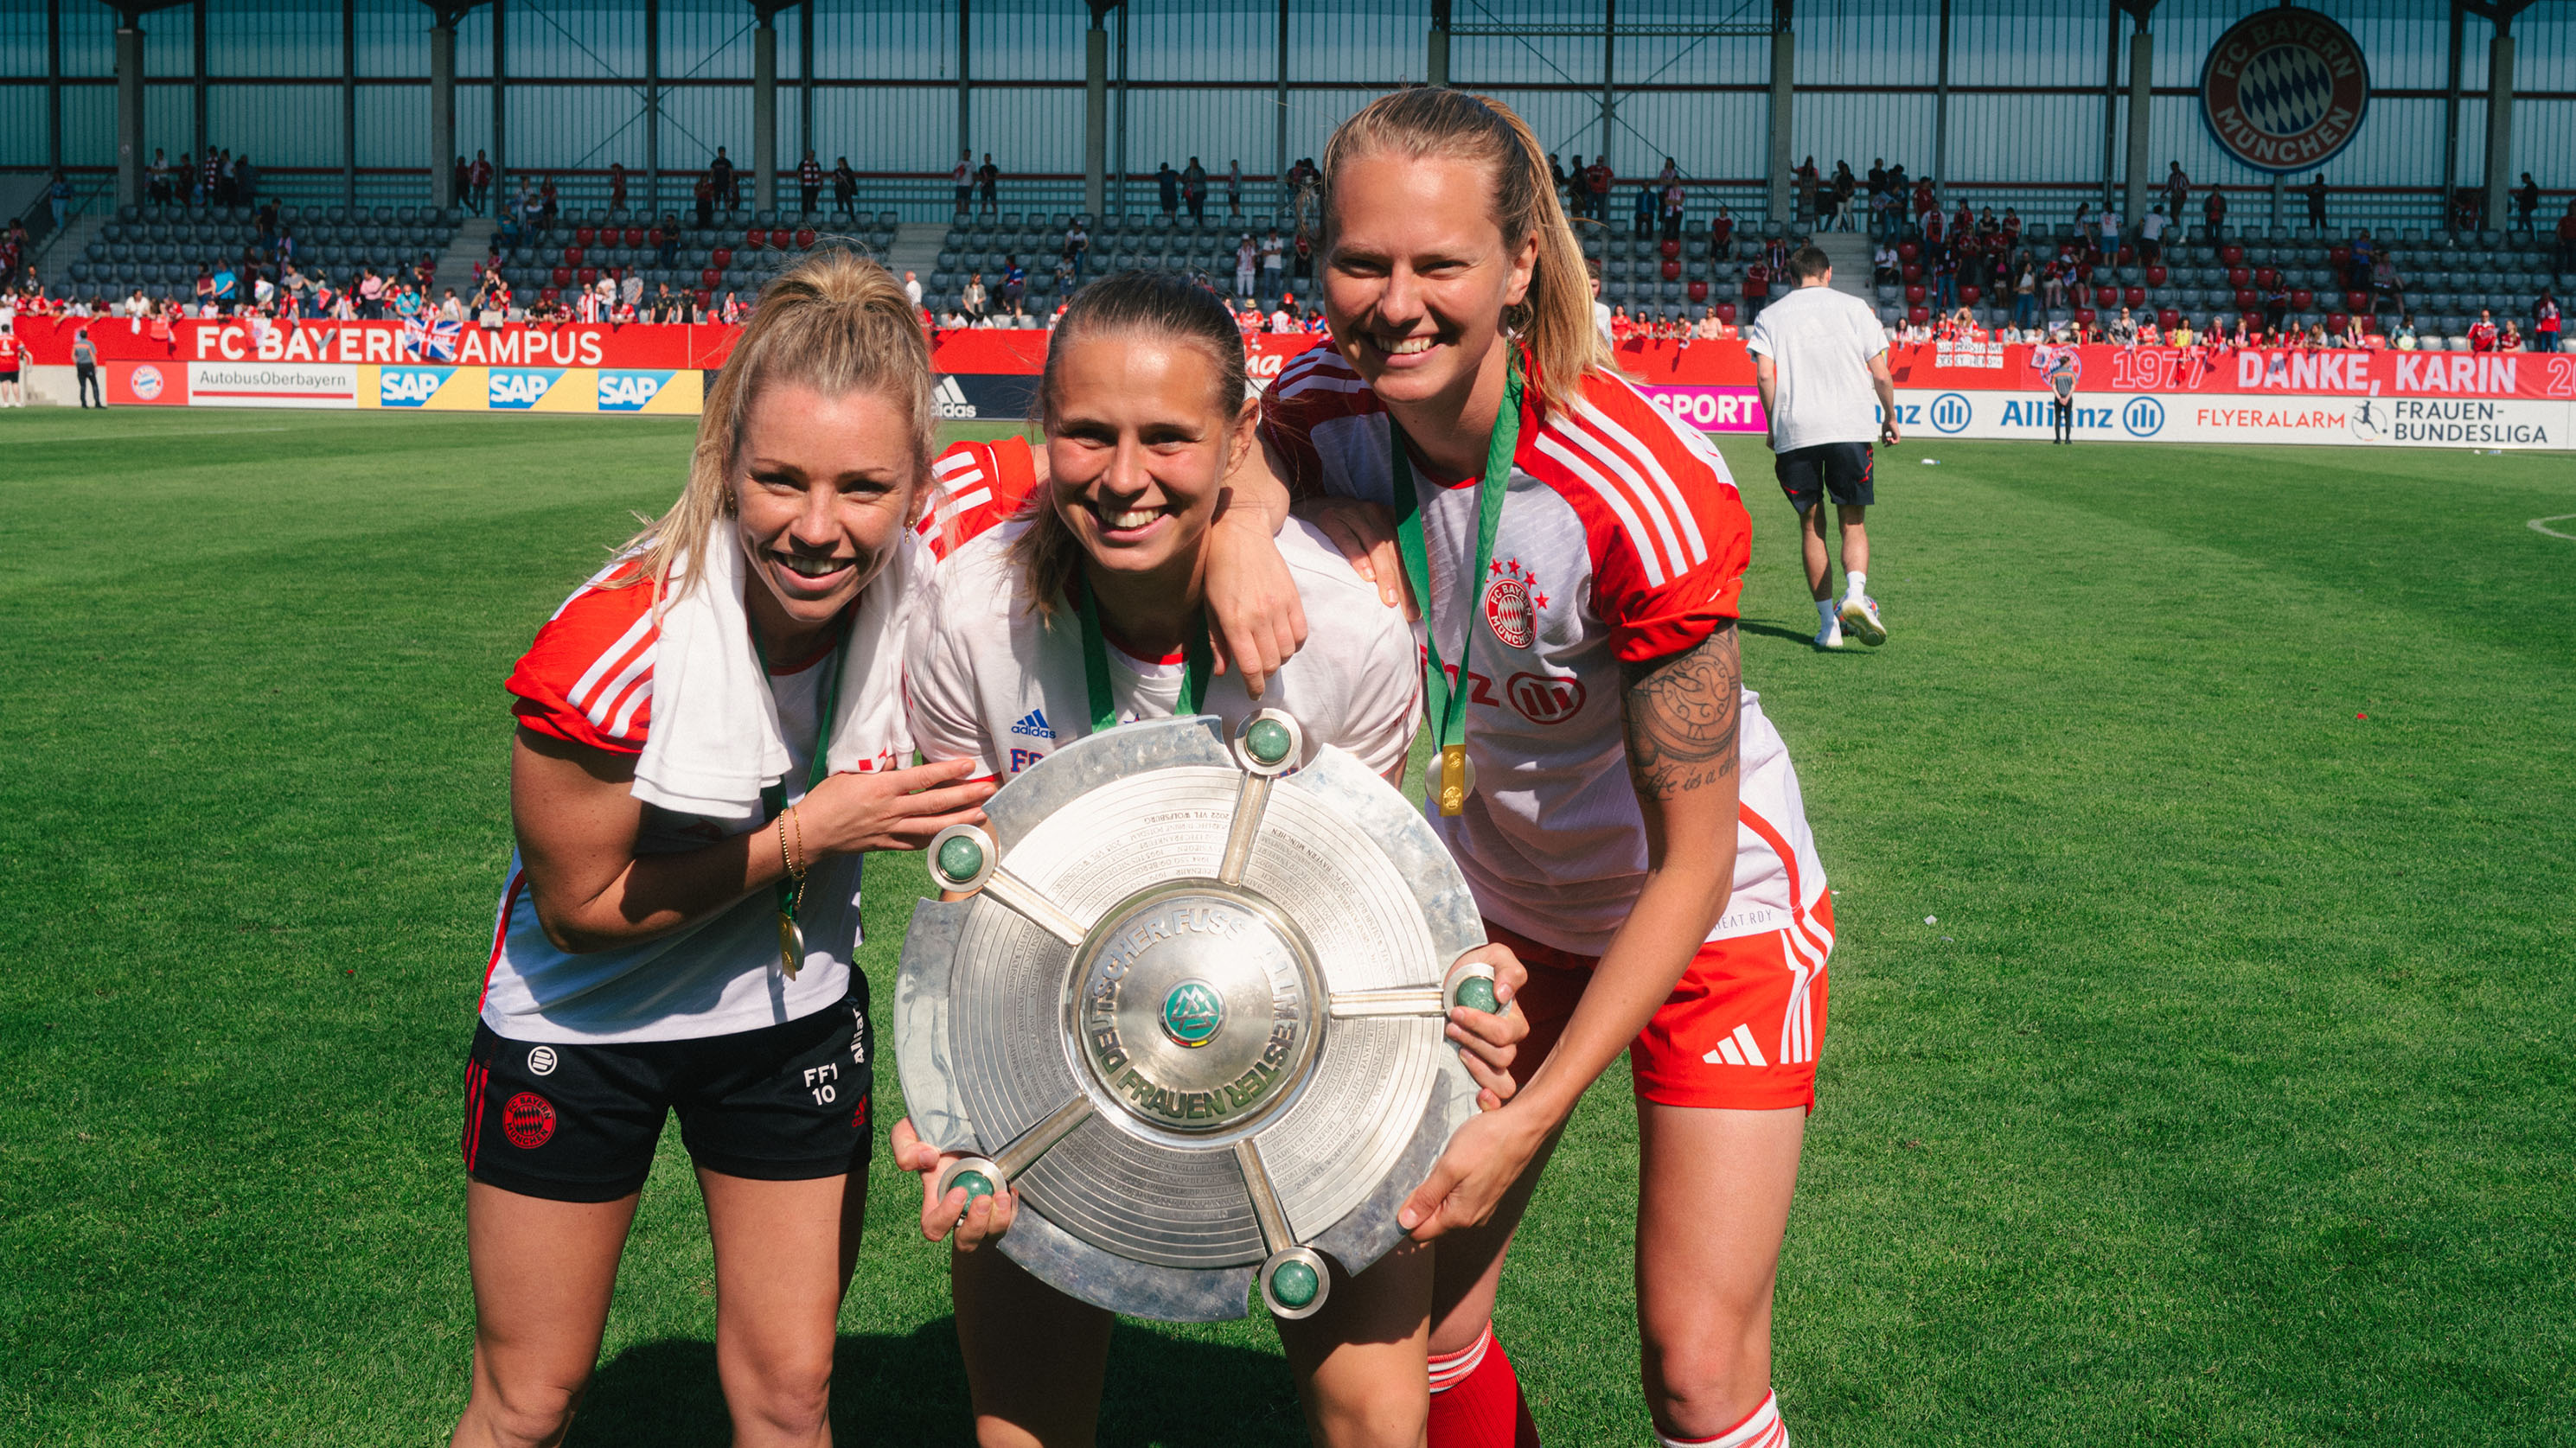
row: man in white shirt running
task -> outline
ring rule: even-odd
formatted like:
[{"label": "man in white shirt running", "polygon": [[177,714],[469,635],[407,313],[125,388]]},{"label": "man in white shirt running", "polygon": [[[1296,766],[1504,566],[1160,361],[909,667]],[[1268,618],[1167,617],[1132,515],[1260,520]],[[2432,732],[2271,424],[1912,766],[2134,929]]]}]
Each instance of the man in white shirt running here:
[{"label": "man in white shirt running", "polygon": [[[1817,648],[1841,648],[1846,628],[1868,645],[1882,644],[1887,636],[1876,601],[1865,592],[1869,553],[1864,513],[1873,500],[1871,440],[1893,447],[1899,439],[1886,339],[1875,314],[1862,300],[1831,289],[1831,263],[1821,248],[1801,246],[1787,261],[1794,290],[1765,307],[1745,334],[1775,456],[1775,474],[1801,520],[1803,562],[1820,618]],[[1838,509],[1847,589],[1836,602],[1821,504],[1828,492]]]}]

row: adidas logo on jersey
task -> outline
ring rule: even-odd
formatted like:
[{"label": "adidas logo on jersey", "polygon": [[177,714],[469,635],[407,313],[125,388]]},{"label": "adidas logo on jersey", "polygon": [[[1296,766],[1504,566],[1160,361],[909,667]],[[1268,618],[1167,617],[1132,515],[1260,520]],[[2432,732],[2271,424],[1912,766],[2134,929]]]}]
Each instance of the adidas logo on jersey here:
[{"label": "adidas logo on jersey", "polygon": [[1033,710],[1010,727],[1014,735],[1050,740],[1056,737],[1041,710]]},{"label": "adidas logo on jersey", "polygon": [[934,391],[934,409],[938,417],[944,420],[973,420],[979,415],[975,406],[966,396],[962,388],[954,376],[942,375]]},{"label": "adidas logo on jersey", "polygon": [[1741,1066],[1766,1067],[1770,1064],[1759,1049],[1747,1025],[1739,1023],[1729,1037],[1721,1040],[1716,1049],[1707,1052],[1702,1058],[1705,1063]]}]

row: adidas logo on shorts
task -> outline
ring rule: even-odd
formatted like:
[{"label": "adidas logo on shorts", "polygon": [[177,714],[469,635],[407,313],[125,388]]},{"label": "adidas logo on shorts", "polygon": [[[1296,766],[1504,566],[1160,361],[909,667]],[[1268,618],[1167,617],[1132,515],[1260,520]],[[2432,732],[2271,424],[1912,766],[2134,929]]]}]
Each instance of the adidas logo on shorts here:
[{"label": "adidas logo on shorts", "polygon": [[1056,737],[1041,710],[1034,710],[1013,724],[1010,732],[1015,735],[1050,740]]},{"label": "adidas logo on shorts", "polygon": [[1729,1037],[1721,1040],[1716,1049],[1707,1052],[1702,1058],[1705,1063],[1741,1066],[1766,1067],[1770,1064],[1760,1051],[1747,1025],[1739,1023]]}]

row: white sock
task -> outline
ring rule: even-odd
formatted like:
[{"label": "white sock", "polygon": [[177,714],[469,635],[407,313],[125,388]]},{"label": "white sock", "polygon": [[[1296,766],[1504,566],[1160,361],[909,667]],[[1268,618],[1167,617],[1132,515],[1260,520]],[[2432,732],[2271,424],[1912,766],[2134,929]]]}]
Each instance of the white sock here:
[{"label": "white sock", "polygon": [[1770,1392],[1743,1421],[1715,1436],[1702,1439],[1681,1439],[1659,1435],[1657,1441],[1665,1448],[1788,1448],[1789,1436],[1779,1411],[1775,1392]]},{"label": "white sock", "polygon": [[1829,599],[1815,600],[1822,627],[1831,628],[1838,625],[1838,614],[1835,600]]},{"label": "white sock", "polygon": [[1862,571],[1849,571],[1847,575],[1847,598],[1857,600],[1865,597],[1865,587],[1866,573]]}]

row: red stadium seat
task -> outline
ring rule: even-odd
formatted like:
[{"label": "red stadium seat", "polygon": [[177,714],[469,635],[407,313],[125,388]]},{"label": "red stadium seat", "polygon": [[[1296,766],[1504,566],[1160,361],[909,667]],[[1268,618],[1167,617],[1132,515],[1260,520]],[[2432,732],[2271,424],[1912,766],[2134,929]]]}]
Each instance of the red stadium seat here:
[{"label": "red stadium seat", "polygon": [[1973,307],[1977,304],[1982,295],[1982,289],[1974,285],[1964,285],[1959,288],[1959,297],[1963,304]]},{"label": "red stadium seat", "polygon": [[1678,260],[1668,259],[1661,263],[1661,275],[1666,282],[1680,280],[1682,269],[1681,264]]},{"label": "red stadium seat", "polygon": [[585,286],[593,284],[598,280],[598,273],[595,268],[585,267],[579,269],[575,274],[576,280]]},{"label": "red stadium seat", "polygon": [[623,245],[629,248],[643,247],[646,243],[646,231],[643,227],[629,226],[623,230]]},{"label": "red stadium seat", "polygon": [[2260,299],[2258,293],[2249,288],[2239,288],[2234,295],[2235,304],[2240,311],[2251,311],[2259,305]]},{"label": "red stadium seat", "polygon": [[2367,314],[2370,308],[2371,295],[2367,292],[2355,291],[2344,294],[2344,301],[2347,311],[2358,314]]},{"label": "red stadium seat", "polygon": [[2347,313],[2340,312],[2328,314],[2327,325],[2331,333],[2341,333],[2347,325],[2350,319]]},{"label": "red stadium seat", "polygon": [[596,240],[596,233],[593,228],[585,225],[576,229],[574,236],[575,242],[584,247],[594,244]]},{"label": "red stadium seat", "polygon": [[659,226],[648,229],[647,236],[648,244],[658,247],[665,239],[665,234]]},{"label": "red stadium seat", "polygon": [[719,247],[712,250],[710,257],[710,265],[719,271],[731,267],[734,254],[730,248]]},{"label": "red stadium seat", "polygon": [[1901,278],[1906,283],[1911,284],[1921,282],[1923,275],[1923,267],[1918,263],[1908,262],[1901,267]]},{"label": "red stadium seat", "polygon": [[2315,304],[2315,293],[2306,289],[2296,289],[2291,294],[2291,301],[2294,309],[2303,312],[2310,310]]},{"label": "red stadium seat", "polygon": [[2079,308],[2075,313],[2076,320],[2083,325],[2090,326],[2095,324],[2099,318],[2097,312],[2091,308]]},{"label": "red stadium seat", "polygon": [[565,248],[563,252],[563,264],[572,267],[579,267],[583,262],[586,252],[583,246],[576,245]]},{"label": "red stadium seat", "polygon": [[2241,245],[2229,244],[2221,249],[2220,256],[2223,263],[2232,268],[2240,266],[2244,260],[2245,254]]},{"label": "red stadium seat", "polygon": [[2157,315],[2158,325],[2169,331],[2179,325],[2181,318],[2179,311],[2173,308],[2162,308]]},{"label": "red stadium seat", "polygon": [[697,290],[694,298],[696,305],[702,309],[712,306],[712,287]]},{"label": "red stadium seat", "polygon": [[2117,249],[2116,258],[2117,264],[2124,266],[2137,264],[2138,256],[2134,246],[2123,244]]},{"label": "red stadium seat", "polygon": [[1729,302],[1721,302],[1714,308],[1721,321],[1731,324],[1736,322],[1738,315],[1738,309],[1735,303]]},{"label": "red stadium seat", "polygon": [[2251,271],[2242,266],[2231,266],[2227,272],[2227,281],[2230,288],[2243,289],[2250,285],[2252,278]]},{"label": "red stadium seat", "polygon": [[1927,288],[1920,283],[1907,285],[1904,292],[1905,300],[1909,306],[1918,306],[1925,302],[1927,295]]},{"label": "red stadium seat", "polygon": [[2330,249],[2329,258],[2332,265],[2339,270],[2348,268],[2351,261],[2351,248],[2347,245],[2340,245]]},{"label": "red stadium seat", "polygon": [[2119,289],[2112,286],[2103,286],[2095,289],[2094,298],[2097,305],[2103,308],[2109,308],[2119,304]]},{"label": "red stadium seat", "polygon": [[768,234],[765,229],[753,228],[746,231],[744,237],[745,250],[756,251],[761,249],[767,244]]},{"label": "red stadium seat", "polygon": [[550,286],[543,290],[541,294],[543,300],[552,303],[560,300],[560,292],[556,287]]},{"label": "red stadium seat", "polygon": [[1659,254],[1663,257],[1669,259],[1678,258],[1681,253],[1681,247],[1678,240],[1666,239],[1659,244]]},{"label": "red stadium seat", "polygon": [[2144,307],[2146,300],[2146,289],[2139,286],[2133,286],[2125,289],[2121,296],[2122,304],[2133,309]]},{"label": "red stadium seat", "polygon": [[552,283],[558,287],[569,284],[573,276],[573,270],[568,266],[555,266],[550,273]]},{"label": "red stadium seat", "polygon": [[799,228],[795,234],[795,243],[798,249],[810,249],[816,241],[816,232],[809,228]]},{"label": "red stadium seat", "polygon": [[2160,264],[2146,268],[2145,274],[2148,286],[2161,287],[2167,284],[2169,275],[2168,269]]},{"label": "red stadium seat", "polygon": [[1918,261],[1921,256],[1921,249],[1919,243],[1909,240],[1901,243],[1898,249],[1900,260],[1909,263]]},{"label": "red stadium seat", "polygon": [[1695,304],[1706,303],[1709,291],[1709,284],[1703,280],[1694,280],[1688,284],[1687,293],[1690,301]]},{"label": "red stadium seat", "polygon": [[1924,306],[1917,305],[1910,308],[1908,314],[1909,322],[1919,325],[1928,324],[1931,319],[1930,310]]},{"label": "red stadium seat", "polygon": [[721,284],[722,273],[713,267],[701,270],[699,277],[701,286],[707,288],[713,288]]},{"label": "red stadium seat", "polygon": [[2257,268],[2253,276],[2258,287],[2268,289],[2277,283],[2278,273],[2276,269],[2269,267]]}]

